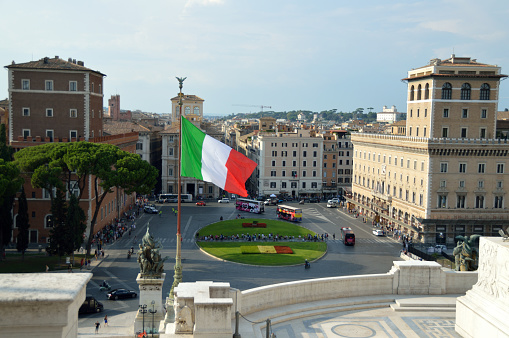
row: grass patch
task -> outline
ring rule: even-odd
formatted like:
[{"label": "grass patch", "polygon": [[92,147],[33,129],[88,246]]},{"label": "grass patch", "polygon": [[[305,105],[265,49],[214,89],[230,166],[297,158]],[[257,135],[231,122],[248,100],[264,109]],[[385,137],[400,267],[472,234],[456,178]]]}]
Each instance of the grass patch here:
[{"label": "grass patch", "polygon": [[[6,260],[0,261],[0,273],[28,273],[45,272],[47,264],[49,267],[49,271],[62,270],[67,270],[66,260],[65,256],[61,257],[57,256],[47,256],[43,253],[31,254],[26,254],[23,261],[21,254],[15,253],[7,253]],[[73,269],[79,269],[81,258],[85,257],[84,253],[79,255],[75,255],[75,264],[73,264]]]},{"label": "grass patch", "polygon": [[[276,266],[287,265],[303,264],[306,258],[310,261],[320,258],[325,252],[327,247],[325,242],[303,242],[298,240],[300,235],[302,239],[308,235],[315,236],[314,232],[293,223],[276,220],[258,219],[240,219],[236,220],[227,220],[211,224],[199,230],[199,237],[208,236],[223,236],[263,234],[267,237],[269,234],[283,236],[293,236],[296,241],[256,241],[252,242],[240,241],[198,241],[197,244],[205,251],[212,255],[225,260],[254,265]],[[254,221],[267,224],[267,228],[243,228],[241,224]],[[269,245],[272,247],[276,245],[275,250],[278,254],[261,254],[259,246]]]},{"label": "grass patch", "polygon": [[[295,253],[291,254],[243,254],[242,250],[254,250],[259,251],[258,246],[261,242],[198,242],[199,246],[208,253],[219,258],[230,261],[254,265],[275,266],[288,265],[303,264],[305,259],[312,261],[321,257],[325,252],[327,247],[325,242],[277,242],[279,246],[287,246]],[[255,247],[252,249],[248,249],[245,247]]]}]

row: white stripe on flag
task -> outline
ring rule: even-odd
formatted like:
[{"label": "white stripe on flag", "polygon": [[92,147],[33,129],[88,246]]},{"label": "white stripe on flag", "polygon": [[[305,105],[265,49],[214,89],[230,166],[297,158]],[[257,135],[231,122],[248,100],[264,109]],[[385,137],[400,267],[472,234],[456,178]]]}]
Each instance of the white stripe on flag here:
[{"label": "white stripe on flag", "polygon": [[224,190],[227,174],[226,163],[229,157],[229,155],[232,149],[228,146],[217,140],[207,135],[206,135],[203,143],[202,152],[202,172],[203,180],[211,182]]}]

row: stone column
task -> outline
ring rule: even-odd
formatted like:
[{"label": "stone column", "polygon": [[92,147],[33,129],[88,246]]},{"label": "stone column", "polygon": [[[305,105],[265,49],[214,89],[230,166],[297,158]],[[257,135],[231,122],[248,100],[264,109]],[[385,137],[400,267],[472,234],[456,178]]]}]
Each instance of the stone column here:
[{"label": "stone column", "polygon": [[[145,276],[139,273],[136,280],[139,286],[140,293],[139,294],[139,305],[142,306],[146,305],[146,313],[142,314],[142,307],[137,312],[134,324],[134,333],[136,333],[143,330],[143,321],[145,330],[149,335],[152,331],[152,320],[154,324],[154,333],[159,332],[160,321],[164,319],[165,313],[163,306],[162,288],[165,278],[166,273],[162,273],[160,278],[149,276]],[[153,315],[149,311],[158,311]]]}]

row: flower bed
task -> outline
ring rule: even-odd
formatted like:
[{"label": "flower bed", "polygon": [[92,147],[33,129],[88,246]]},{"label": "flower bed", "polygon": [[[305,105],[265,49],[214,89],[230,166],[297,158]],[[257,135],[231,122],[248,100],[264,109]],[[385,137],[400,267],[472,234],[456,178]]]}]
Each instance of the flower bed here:
[{"label": "flower bed", "polygon": [[241,246],[240,249],[242,254],[292,254],[294,253],[290,247],[286,246],[273,246],[261,245],[255,246],[257,245],[253,246]]},{"label": "flower bed", "polygon": [[252,228],[265,228],[267,227],[266,223],[242,223],[242,227],[245,228],[251,227]]},{"label": "flower bed", "polygon": [[292,249],[290,247],[286,246],[274,246],[274,250],[275,249],[277,254],[292,254],[294,253]]}]

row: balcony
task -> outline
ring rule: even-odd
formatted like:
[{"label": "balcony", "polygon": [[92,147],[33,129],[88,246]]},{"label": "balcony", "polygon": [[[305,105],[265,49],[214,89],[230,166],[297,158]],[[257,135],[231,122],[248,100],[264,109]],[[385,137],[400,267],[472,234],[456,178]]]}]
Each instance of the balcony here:
[{"label": "balcony", "polygon": [[372,191],[372,196],[385,201],[388,203],[391,203],[392,201],[392,196],[391,196],[387,194],[379,193],[381,192]]}]

